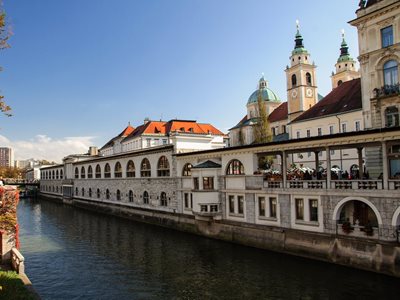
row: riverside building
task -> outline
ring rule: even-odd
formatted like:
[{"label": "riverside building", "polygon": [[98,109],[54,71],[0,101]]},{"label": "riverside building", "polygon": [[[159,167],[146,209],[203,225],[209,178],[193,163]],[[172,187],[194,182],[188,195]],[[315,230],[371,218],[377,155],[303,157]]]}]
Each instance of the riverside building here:
[{"label": "riverside building", "polygon": [[[356,20],[350,21],[361,30],[369,29],[360,38],[360,48],[373,52],[363,58],[368,62],[361,62],[360,78],[354,67],[354,60],[348,55],[347,44],[343,37],[340,55],[332,79],[333,91],[318,101],[315,69],[298,30],[290,66],[286,70],[288,81],[288,102],[282,103],[269,88],[264,78],[260,79],[260,89],[251,96],[247,104],[247,116],[230,131],[231,147],[226,147],[225,135],[213,126],[186,120],[172,120],[168,122],[147,121],[135,128],[130,125],[97,152],[93,150],[85,155],[72,155],[64,159],[63,164],[41,169],[41,194],[45,196],[83,207],[237,243],[343,264],[396,276],[400,276],[399,228],[400,224],[400,129],[397,122],[398,116],[393,109],[386,113],[379,110],[381,117],[390,121],[384,126],[370,121],[378,112],[375,103],[396,108],[399,95],[398,84],[400,1],[383,0],[379,1],[361,1]],[[277,128],[273,142],[262,144],[252,144],[252,122],[257,122],[256,105],[260,91],[273,128]],[[377,176],[366,177],[362,167],[358,179],[336,178],[331,171],[341,152],[343,163],[346,152],[353,158],[345,163],[351,168],[350,161],[374,171]],[[314,178],[302,178],[290,170],[290,165],[301,161],[318,170],[322,161],[326,174]],[[393,87],[387,95],[376,94],[366,93],[372,86],[364,78],[390,78]],[[279,171],[268,176],[260,171],[260,160],[265,157],[275,157],[274,168]],[[374,51],[386,53],[377,65],[367,60],[374,58]],[[381,68],[389,61],[391,67]],[[374,70],[365,66],[374,65]]]}]

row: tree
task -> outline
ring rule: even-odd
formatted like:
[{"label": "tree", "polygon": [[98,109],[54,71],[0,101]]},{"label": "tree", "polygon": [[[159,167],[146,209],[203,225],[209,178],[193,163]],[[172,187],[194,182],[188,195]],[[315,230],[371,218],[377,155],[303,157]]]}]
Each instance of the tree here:
[{"label": "tree", "polygon": [[[0,1],[0,50],[6,49],[10,47],[8,41],[10,37],[11,33],[9,26],[7,26],[6,15],[4,10],[2,1]],[[7,116],[11,116],[11,112],[10,114],[11,108],[4,101],[4,96],[0,94],[0,111],[6,115]],[[2,70],[1,66],[0,68],[0,72]]]},{"label": "tree", "polygon": [[272,137],[269,124],[268,117],[262,96],[263,90],[261,87],[258,92],[257,105],[257,113],[258,111],[257,123],[253,125],[254,139],[255,144],[261,143],[265,143],[270,142],[272,141]]}]

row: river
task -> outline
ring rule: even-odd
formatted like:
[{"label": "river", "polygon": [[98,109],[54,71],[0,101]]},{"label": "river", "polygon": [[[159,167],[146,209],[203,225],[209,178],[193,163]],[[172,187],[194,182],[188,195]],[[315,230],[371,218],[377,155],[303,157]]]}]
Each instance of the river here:
[{"label": "river", "polygon": [[18,216],[20,228],[21,251],[25,258],[26,272],[36,290],[43,299],[400,299],[400,280],[390,277],[320,262],[218,241],[150,225],[135,222],[40,199],[36,200],[22,199],[18,207]]}]

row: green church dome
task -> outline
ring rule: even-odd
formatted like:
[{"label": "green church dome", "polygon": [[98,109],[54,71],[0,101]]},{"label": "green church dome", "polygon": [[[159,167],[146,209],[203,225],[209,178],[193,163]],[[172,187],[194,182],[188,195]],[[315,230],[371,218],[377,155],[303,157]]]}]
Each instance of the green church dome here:
[{"label": "green church dome", "polygon": [[254,91],[251,96],[250,96],[248,101],[247,104],[256,103],[258,102],[259,93],[261,92],[262,94],[262,99],[263,101],[267,101],[280,102],[280,100],[278,96],[270,89],[266,87],[265,88]]}]

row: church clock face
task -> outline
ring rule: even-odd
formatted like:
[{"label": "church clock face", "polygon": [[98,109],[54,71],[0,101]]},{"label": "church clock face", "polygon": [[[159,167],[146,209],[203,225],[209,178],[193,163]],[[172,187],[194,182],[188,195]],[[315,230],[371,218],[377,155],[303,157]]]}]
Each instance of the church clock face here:
[{"label": "church clock face", "polygon": [[297,90],[293,90],[291,94],[292,98],[296,98],[297,96]]},{"label": "church clock face", "polygon": [[306,96],[308,97],[312,97],[313,95],[313,90],[311,88],[307,88],[306,91]]}]

